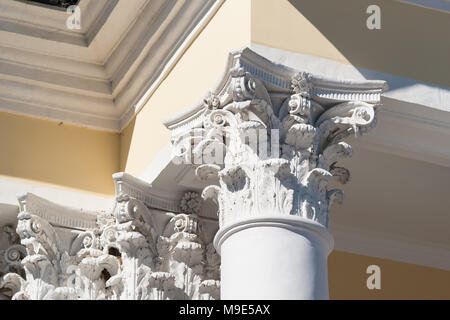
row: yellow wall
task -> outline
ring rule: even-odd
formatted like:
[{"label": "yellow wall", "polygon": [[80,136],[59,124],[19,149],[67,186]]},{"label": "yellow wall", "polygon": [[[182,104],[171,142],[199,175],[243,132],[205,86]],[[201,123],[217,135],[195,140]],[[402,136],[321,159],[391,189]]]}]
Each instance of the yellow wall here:
[{"label": "yellow wall", "polygon": [[[448,32],[450,28],[450,20],[447,13],[423,8],[392,0],[252,0],[252,42],[286,50],[329,59],[381,72],[450,87],[450,78],[448,74],[448,64],[450,48]],[[370,4],[378,5],[381,10],[381,30],[369,30],[366,26],[367,15],[366,10]]]},{"label": "yellow wall", "polygon": [[[445,38],[442,33],[448,30],[444,15],[433,11],[422,10],[391,1],[341,0],[290,1],[286,0],[227,0],[148,101],[140,112],[120,134],[102,132],[0,112],[0,136],[7,137],[0,139],[0,177],[21,180],[102,194],[112,195],[114,190],[111,174],[118,171],[124,171],[139,176],[169,139],[169,132],[162,124],[163,119],[176,114],[194,104],[217,82],[223,72],[230,49],[246,46],[252,42],[288,50],[326,58],[375,70],[440,84],[449,85],[449,77],[441,66],[449,63],[443,53],[450,51],[450,41],[436,41]],[[329,256],[329,276],[330,298],[335,299],[396,299],[437,298],[450,299],[450,272],[404,263],[335,251]],[[382,6],[382,31],[370,31],[365,28],[365,9],[370,2]],[[381,266],[382,290],[369,291],[366,286],[366,267],[372,264]]]},{"label": "yellow wall", "polygon": [[180,112],[198,102],[206,94],[208,90],[212,89],[224,71],[229,51],[233,49],[248,46],[250,42],[250,0],[227,0],[194,42],[182,57],[168,76],[150,98],[142,110],[121,134],[121,169],[135,175],[139,175],[169,140],[169,132],[163,125],[163,120]]},{"label": "yellow wall", "polygon": [[[436,50],[448,48],[448,44],[434,41],[442,34],[442,28],[430,39],[422,24],[415,26],[413,21],[406,21],[406,25],[400,26],[396,14],[415,16],[423,11],[383,1],[382,7],[390,9],[382,12],[383,34],[369,34],[365,26],[367,0],[324,1],[250,0],[234,0],[227,0],[224,4],[135,118],[121,134],[120,169],[139,176],[169,139],[169,132],[162,124],[163,119],[176,114],[196,103],[219,79],[224,69],[228,53],[232,49],[246,46],[252,42],[329,59],[388,73],[392,73],[425,81],[445,84],[449,78],[439,66],[445,58],[438,52],[428,52],[419,41],[426,43]],[[329,286],[331,299],[450,299],[450,272],[427,267],[335,251],[329,256]],[[381,266],[381,290],[368,290],[366,286],[366,267],[372,264]],[[422,19],[436,20],[436,27],[443,27],[443,16],[435,12],[426,12]],[[427,56],[439,62],[425,67],[417,65],[417,61],[427,61]],[[381,45],[382,37],[395,30],[386,43]],[[393,59],[386,59],[386,51],[392,51]],[[406,40],[403,44],[397,37]],[[362,10],[360,16],[354,13]],[[407,57],[397,57],[402,53]]]},{"label": "yellow wall", "polygon": [[[337,251],[333,251],[328,258],[329,281],[330,299],[446,299],[450,299],[450,271],[443,270],[388,260]],[[381,272],[381,290],[369,290],[366,285],[366,281],[369,276],[366,272],[368,265],[379,265]]]},{"label": "yellow wall", "polygon": [[107,195],[114,195],[114,187],[111,175],[119,169],[119,134],[91,130],[63,124],[0,112],[0,148],[1,152],[0,161],[0,177],[43,185],[55,186],[92,193]]}]

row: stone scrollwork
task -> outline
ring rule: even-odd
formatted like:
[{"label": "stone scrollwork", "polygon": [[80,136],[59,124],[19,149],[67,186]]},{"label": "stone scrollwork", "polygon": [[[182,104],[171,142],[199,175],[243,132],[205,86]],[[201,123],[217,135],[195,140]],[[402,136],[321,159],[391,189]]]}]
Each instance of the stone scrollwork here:
[{"label": "stone scrollwork", "polygon": [[[18,216],[17,235],[10,225],[3,227],[11,245],[7,249],[0,252],[2,270],[0,287],[2,299],[27,300],[58,299],[89,300],[156,300],[179,299],[219,299],[219,270],[220,260],[210,242],[205,242],[201,220],[197,215],[202,205],[202,198],[196,192],[187,192],[180,198],[179,207],[184,213],[166,212],[151,208],[144,202],[121,191],[116,197],[115,206],[112,212],[98,214],[96,228],[72,231],[75,236],[68,237],[63,230],[44,219],[46,208],[41,206],[39,213],[33,210],[33,203],[27,204],[27,197],[34,200],[37,196],[29,195],[20,199],[23,205]],[[60,207],[60,214],[64,215],[66,208]]]},{"label": "stone scrollwork", "polygon": [[6,248],[1,250],[0,251],[0,285],[2,286],[0,290],[0,300],[9,299],[11,298],[12,294],[18,290],[13,283],[12,277],[13,278],[25,277],[25,273],[22,262],[26,255],[26,250],[24,246],[20,244],[20,238],[13,228],[13,226],[8,224],[3,226],[1,231],[6,239]]},{"label": "stone scrollwork", "polygon": [[[351,156],[353,148],[343,139],[364,134],[376,125],[381,93],[387,88],[383,81],[352,82],[326,79],[271,63],[247,49],[231,53],[227,71],[217,87],[205,97],[200,104],[165,123],[172,132],[173,163],[185,165],[186,182],[195,180],[191,189],[179,183],[176,192],[168,196],[148,183],[125,173],[113,174],[116,190],[114,208],[106,213],[86,212],[56,204],[32,194],[19,197],[19,209],[16,231],[9,225],[3,229],[8,240],[7,248],[0,247],[0,299],[60,299],[115,300],[220,299],[220,258],[212,243],[216,229],[240,219],[265,216],[300,216],[328,227],[330,205],[343,201],[343,191],[329,188],[331,179],[343,184],[350,180],[350,170],[337,165],[340,160]],[[212,199],[215,205],[205,199]]]},{"label": "stone scrollwork", "polygon": [[180,202],[180,208],[182,212],[190,214],[199,214],[202,205],[202,201],[200,197],[197,193],[193,192],[189,192],[185,193]]},{"label": "stone scrollwork", "polygon": [[199,105],[190,116],[182,116],[166,124],[172,131],[172,142],[175,150],[183,149],[183,153],[174,156],[194,166],[199,180],[211,180],[211,185],[204,189],[202,195],[205,199],[211,198],[219,205],[219,220],[221,226],[246,217],[270,215],[296,215],[329,226],[329,207],[335,202],[340,203],[343,199],[343,191],[336,189],[328,190],[328,183],[333,179],[343,185],[350,180],[349,169],[337,166],[339,159],[352,156],[351,146],[342,140],[353,134],[357,136],[364,134],[376,125],[381,93],[387,88],[383,81],[350,82],[320,78],[305,72],[297,73],[290,69],[273,64],[246,49],[236,54],[231,67],[221,85],[213,93],[209,93],[203,105]]}]

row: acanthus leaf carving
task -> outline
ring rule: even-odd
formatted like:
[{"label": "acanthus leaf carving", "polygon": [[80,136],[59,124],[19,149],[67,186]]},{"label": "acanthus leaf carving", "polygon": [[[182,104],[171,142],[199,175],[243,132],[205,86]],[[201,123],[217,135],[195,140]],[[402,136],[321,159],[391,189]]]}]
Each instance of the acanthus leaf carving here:
[{"label": "acanthus leaf carving", "polygon": [[[363,135],[376,125],[381,93],[386,89],[385,84],[377,81],[357,83],[324,79],[305,72],[297,72],[258,58],[245,50],[230,58],[229,69],[217,88],[203,99],[200,106],[191,110],[170,124],[175,161],[191,167],[204,187],[200,197],[198,184],[175,201],[153,193],[151,185],[125,173],[118,173],[113,176],[116,186],[115,206],[112,212],[94,215],[66,209],[35,196],[31,202],[25,196],[19,199],[20,207],[17,230],[20,242],[16,239],[4,253],[8,260],[8,274],[2,276],[0,290],[8,290],[8,295],[14,299],[218,299],[220,290],[220,257],[205,232],[204,199],[213,199],[218,208],[218,223],[221,227],[242,218],[270,215],[288,216],[295,215],[328,226],[330,206],[343,201],[343,192],[338,189],[328,190],[328,184],[331,178],[345,184],[350,178],[350,171],[337,165],[340,160],[351,156],[352,148],[343,140],[352,135]],[[217,221],[208,214],[208,219]]]},{"label": "acanthus leaf carving", "polygon": [[[179,207],[184,213],[165,212],[150,208],[142,201],[128,194],[119,193],[116,197],[113,211],[97,215],[97,228],[71,231],[72,239],[68,242],[67,233],[45,220],[45,206],[40,207],[39,216],[33,212],[32,204],[26,206],[26,197],[21,199],[23,205],[18,216],[17,234],[6,228],[12,245],[7,250],[10,263],[14,258],[24,269],[24,274],[7,273],[0,281],[2,297],[18,300],[64,299],[85,300],[155,300],[182,299],[219,298],[211,291],[200,293],[200,284],[204,281],[214,280],[216,293],[219,289],[218,257],[214,249],[202,240],[204,231],[198,216],[204,202],[197,193],[189,191],[181,197]],[[18,250],[21,256],[15,256],[14,250]],[[10,268],[4,272],[16,271]]]},{"label": "acanthus leaf carving", "polygon": [[194,166],[195,172],[200,180],[219,181],[203,189],[202,197],[214,199],[219,208],[219,221],[221,226],[245,217],[268,215],[296,215],[328,226],[331,203],[342,203],[343,191],[326,189],[332,178],[344,185],[351,179],[349,170],[337,165],[338,161],[352,155],[351,146],[342,140],[353,134],[357,136],[364,134],[376,125],[380,95],[387,86],[382,82],[354,83],[350,81],[337,81],[316,77],[306,72],[290,73],[291,88],[279,88],[283,82],[276,77],[264,76],[264,71],[258,70],[267,60],[254,65],[237,57],[228,73],[229,80],[214,93],[210,93],[208,102],[198,108],[192,121],[197,125],[182,130],[172,121],[173,133],[172,140],[175,151],[179,146],[179,142],[183,141],[185,154],[193,155],[196,161],[192,162],[192,157],[183,159],[190,165]]}]

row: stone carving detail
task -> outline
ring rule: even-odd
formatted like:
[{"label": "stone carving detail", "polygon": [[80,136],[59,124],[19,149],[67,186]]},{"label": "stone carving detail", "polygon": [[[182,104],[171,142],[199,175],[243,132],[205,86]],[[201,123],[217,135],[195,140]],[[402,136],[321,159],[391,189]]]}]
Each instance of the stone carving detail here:
[{"label": "stone carving detail", "polygon": [[[179,119],[179,123],[191,123],[191,126],[172,124],[172,140],[176,162],[194,164],[197,177],[202,180],[211,180],[211,185],[203,189],[202,198],[212,198],[219,206],[219,220],[221,226],[241,218],[266,215],[296,215],[328,226],[330,205],[343,201],[343,192],[339,189],[328,190],[328,183],[333,179],[343,185],[350,180],[350,171],[336,165],[339,160],[352,155],[352,147],[342,140],[351,135],[359,136],[367,132],[376,125],[380,94],[384,89],[384,83],[341,83],[339,99],[329,98],[333,93],[322,93],[326,84],[331,92],[336,89],[340,82],[325,81],[303,72],[291,76],[291,89],[272,93],[266,86],[273,88],[274,84],[253,75],[237,63],[229,71],[229,79],[216,96],[210,92],[191,119]],[[344,95],[345,90],[352,91],[352,85],[359,93]],[[363,97],[367,93],[367,99],[353,100],[350,97]],[[349,96],[349,101],[343,100],[341,96]]]},{"label": "stone carving detail", "polygon": [[206,185],[201,194],[188,192],[178,199],[163,195],[147,183],[124,173],[115,174],[116,194],[114,210],[97,215],[63,207],[30,194],[19,198],[20,209],[16,234],[10,228],[5,230],[9,236],[9,247],[0,253],[0,298],[25,299],[96,299],[117,300],[218,299],[220,290],[220,258],[211,242],[217,221],[204,213],[214,207],[203,201],[210,198],[219,206],[218,225],[223,226],[241,218],[269,215],[299,216],[328,226],[330,205],[343,201],[343,192],[338,189],[328,189],[331,180],[344,184],[350,180],[350,170],[336,165],[340,159],[351,156],[352,148],[344,141],[349,135],[363,135],[376,125],[380,96],[386,86],[380,81],[353,82],[324,79],[276,65],[245,49],[231,55],[228,71],[215,90],[207,95],[201,104],[167,124],[172,131],[174,159],[193,169],[198,180],[195,188]]},{"label": "stone carving detail", "polygon": [[181,212],[182,212],[190,214],[197,214],[200,212],[202,205],[202,201],[200,197],[197,193],[193,192],[189,192],[185,193],[181,200],[180,205]]},{"label": "stone carving detail", "polygon": [[[156,300],[179,299],[218,299],[220,286],[219,277],[220,260],[211,243],[205,243],[201,234],[203,226],[196,213],[202,205],[200,196],[193,192],[187,192],[180,201],[180,208],[187,212],[179,214],[169,213],[163,228],[155,215],[167,214],[150,208],[145,203],[127,194],[121,193],[117,195],[113,212],[100,214],[97,218],[97,228],[78,231],[76,236],[67,241],[67,235],[41,217],[30,213],[34,210],[26,207],[26,199],[21,200],[24,205],[18,216],[17,234],[9,227],[4,227],[10,236],[12,246],[1,254],[10,265],[2,269],[5,274],[0,285],[2,291],[6,292],[15,300],[68,299],[99,300]],[[14,248],[20,256],[12,253]]]},{"label": "stone carving detail", "polygon": [[[15,231],[12,225],[4,225],[1,231],[6,239],[6,249],[0,251],[0,283],[5,282],[4,277],[9,273],[14,273],[23,277],[25,276],[24,270],[21,261],[26,256],[26,252],[25,247],[20,244],[20,239],[18,235]],[[12,289],[5,285],[0,291],[0,300],[6,300],[11,299]]]}]

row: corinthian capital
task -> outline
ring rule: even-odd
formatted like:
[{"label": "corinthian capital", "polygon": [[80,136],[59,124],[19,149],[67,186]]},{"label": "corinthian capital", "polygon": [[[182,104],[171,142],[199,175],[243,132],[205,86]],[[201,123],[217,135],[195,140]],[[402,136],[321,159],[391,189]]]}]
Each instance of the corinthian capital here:
[{"label": "corinthian capital", "polygon": [[371,81],[357,82],[328,79],[273,64],[248,49],[231,54],[228,69],[218,87],[208,94],[203,103],[193,108],[187,113],[166,123],[172,131],[172,139],[175,161],[195,166],[198,179],[211,181],[211,185],[204,189],[202,197],[213,198],[219,206],[219,219],[221,226],[246,217],[273,215],[296,215],[328,226],[328,211],[333,202],[341,202],[343,198],[342,190],[328,190],[328,182],[333,179],[343,184],[350,180],[350,171],[337,165],[339,159],[351,156],[352,152],[351,146],[342,140],[351,135],[359,136],[367,132],[376,125],[381,93],[387,88],[384,81]]}]

